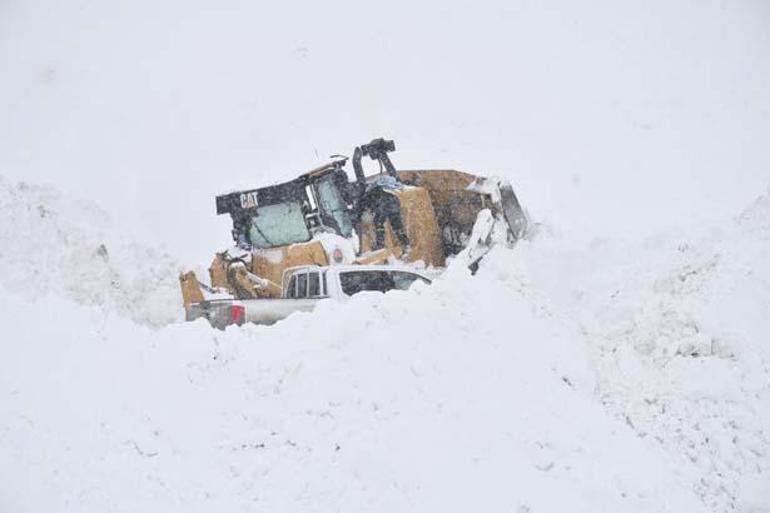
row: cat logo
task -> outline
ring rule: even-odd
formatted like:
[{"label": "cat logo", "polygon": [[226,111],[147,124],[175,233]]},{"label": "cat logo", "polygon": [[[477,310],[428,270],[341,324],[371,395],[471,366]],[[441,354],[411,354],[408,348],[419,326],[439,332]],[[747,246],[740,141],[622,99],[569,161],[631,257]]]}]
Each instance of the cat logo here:
[{"label": "cat logo", "polygon": [[254,192],[249,192],[240,194],[240,200],[241,208],[245,209],[252,208],[256,208],[258,204],[257,199],[257,191],[252,191]]}]

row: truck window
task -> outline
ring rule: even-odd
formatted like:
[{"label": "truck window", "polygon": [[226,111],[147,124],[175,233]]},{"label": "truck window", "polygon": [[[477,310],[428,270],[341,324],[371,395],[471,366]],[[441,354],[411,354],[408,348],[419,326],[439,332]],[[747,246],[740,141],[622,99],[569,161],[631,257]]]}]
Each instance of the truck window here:
[{"label": "truck window", "polygon": [[306,273],[298,274],[297,283],[297,298],[303,298],[307,297],[307,279],[308,275]]},{"label": "truck window", "polygon": [[424,283],[430,284],[430,281],[416,274],[405,272],[397,271],[393,271],[392,273],[395,288],[399,290],[408,290],[415,281],[420,281]]},{"label": "truck window", "polygon": [[319,297],[321,294],[320,288],[319,273],[317,272],[311,272],[307,274],[308,278],[308,297]]},{"label": "truck window", "polygon": [[344,294],[351,296],[363,291],[374,291],[385,292],[394,288],[392,276],[387,271],[352,271],[340,273],[340,281]]},{"label": "truck window", "polygon": [[390,290],[408,290],[413,283],[418,280],[429,283],[430,281],[416,274],[399,271],[350,271],[340,273],[340,282],[344,293],[349,296],[364,291],[373,291],[386,292]]},{"label": "truck window", "polygon": [[297,275],[292,275],[288,283],[287,288],[287,292],[286,297],[291,298],[296,298],[296,289]]}]

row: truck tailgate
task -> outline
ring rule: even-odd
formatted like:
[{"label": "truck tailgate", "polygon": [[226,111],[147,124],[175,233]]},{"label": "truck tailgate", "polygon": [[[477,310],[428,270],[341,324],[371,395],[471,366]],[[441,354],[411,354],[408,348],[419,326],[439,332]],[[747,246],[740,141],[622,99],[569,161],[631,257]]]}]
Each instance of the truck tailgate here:
[{"label": "truck tailgate", "polygon": [[223,329],[228,325],[233,323],[231,316],[231,308],[237,301],[228,299],[206,301],[192,304],[186,307],[186,321],[192,321],[202,317],[208,319],[212,326],[218,328]]},{"label": "truck tailgate", "polygon": [[206,301],[189,305],[186,310],[186,320],[191,321],[202,317],[208,319],[213,327],[223,329],[227,326],[234,323],[232,312],[233,307],[242,307],[244,311],[243,320],[256,324],[269,325],[287,317],[292,313],[299,311],[312,311],[319,299],[303,299],[266,298],[264,299],[242,300],[225,299]]}]

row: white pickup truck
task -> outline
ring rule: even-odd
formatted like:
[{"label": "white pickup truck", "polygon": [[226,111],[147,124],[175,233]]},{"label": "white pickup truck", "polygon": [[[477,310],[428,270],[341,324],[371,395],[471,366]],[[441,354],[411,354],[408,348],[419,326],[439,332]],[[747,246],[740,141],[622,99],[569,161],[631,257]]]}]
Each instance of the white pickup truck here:
[{"label": "white pickup truck", "polygon": [[340,300],[363,291],[386,292],[392,290],[407,290],[417,280],[428,284],[432,281],[423,274],[410,268],[386,265],[335,265],[322,267],[316,266],[304,266],[287,269],[283,275],[283,292],[281,298],[270,298],[245,300],[227,299],[215,299],[189,305],[186,309],[186,320],[190,321],[203,317],[208,319],[212,326],[223,329],[230,324],[240,325],[246,322],[269,325],[281,320],[298,311],[311,311],[319,301],[330,298]]}]

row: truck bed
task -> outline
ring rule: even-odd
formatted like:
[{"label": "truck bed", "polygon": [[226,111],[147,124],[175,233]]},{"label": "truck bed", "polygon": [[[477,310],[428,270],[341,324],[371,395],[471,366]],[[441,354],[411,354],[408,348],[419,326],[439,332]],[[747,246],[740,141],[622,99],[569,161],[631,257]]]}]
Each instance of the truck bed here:
[{"label": "truck bed", "polygon": [[244,313],[243,318],[237,323],[247,322],[265,325],[270,325],[287,317],[294,312],[303,311],[312,311],[315,306],[323,298],[265,298],[261,299],[238,300],[234,299],[223,299],[211,300],[189,305],[186,311],[186,320],[191,321],[202,317],[207,319],[216,328],[223,329],[228,325],[235,323],[232,314],[232,306],[243,306]]}]

